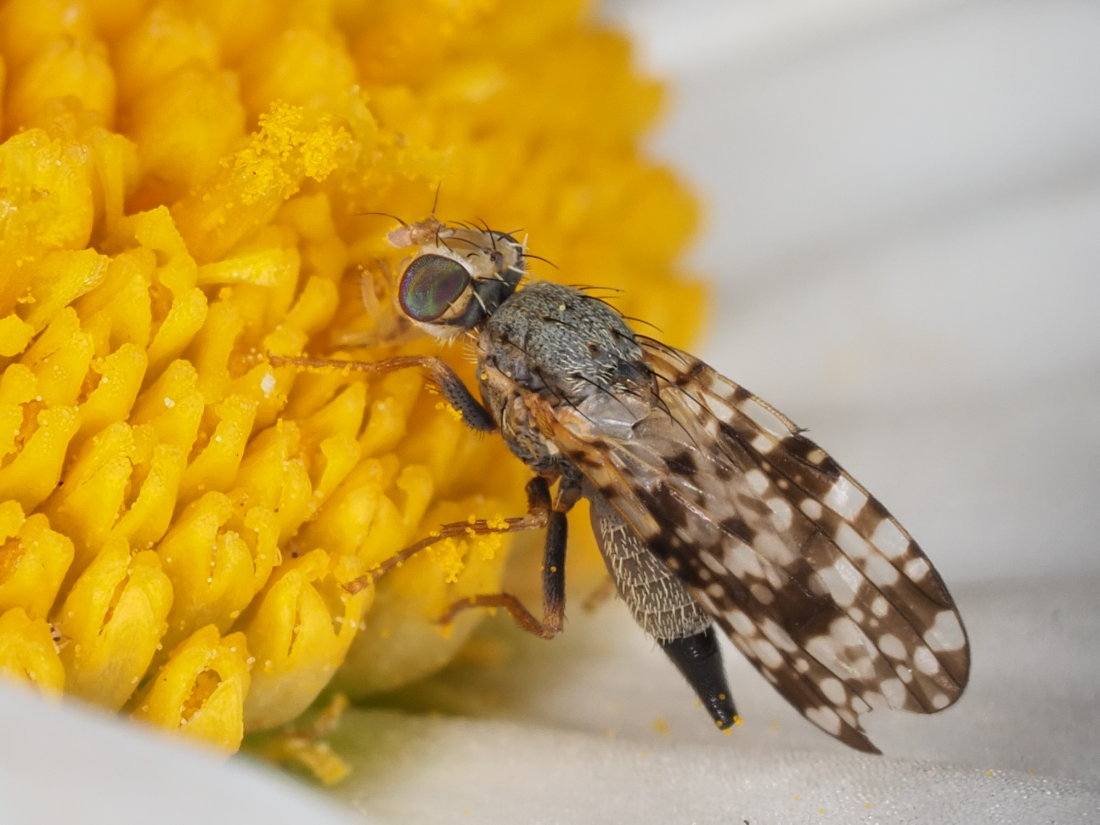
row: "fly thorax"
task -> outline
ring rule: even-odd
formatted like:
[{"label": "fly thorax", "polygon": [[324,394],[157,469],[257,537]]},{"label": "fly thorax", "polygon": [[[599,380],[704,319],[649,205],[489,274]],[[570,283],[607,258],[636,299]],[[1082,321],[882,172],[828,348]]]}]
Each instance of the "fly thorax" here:
[{"label": "fly thorax", "polygon": [[488,319],[482,332],[479,348],[481,355],[526,390],[542,394],[552,405],[576,408],[594,396],[628,394],[652,397],[654,390],[651,376],[644,365],[640,348],[620,314],[606,303],[574,288],[548,282],[536,282],[508,298]]}]

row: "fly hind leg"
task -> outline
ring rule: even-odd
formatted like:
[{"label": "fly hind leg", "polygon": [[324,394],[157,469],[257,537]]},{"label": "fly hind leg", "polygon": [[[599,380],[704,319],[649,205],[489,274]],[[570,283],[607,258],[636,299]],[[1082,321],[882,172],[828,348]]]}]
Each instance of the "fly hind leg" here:
[{"label": "fly hind leg", "polygon": [[544,639],[554,638],[562,629],[564,620],[565,594],[565,581],[564,566],[567,541],[567,525],[566,512],[571,503],[568,496],[560,496],[556,506],[552,506],[547,481],[537,476],[527,484],[529,507],[528,518],[533,518],[546,528],[542,573],[543,602],[541,619],[535,617],[516,596],[505,592],[470,596],[453,603],[441,618],[441,622],[448,623],[461,611],[471,608],[497,608],[506,610],[521,628]]},{"label": "fly hind leg", "polygon": [[360,591],[429,546],[447,538],[467,538],[474,535],[503,534],[543,528],[547,529],[543,566],[543,615],[540,621],[515,596],[508,593],[481,594],[465,598],[451,604],[440,618],[440,623],[447,624],[461,611],[476,607],[505,609],[522,628],[543,638],[552,638],[562,629],[564,614],[564,563],[567,532],[566,510],[561,495],[556,508],[552,503],[548,483],[543,477],[535,477],[527,484],[528,512],[525,516],[490,522],[486,520],[455,522],[442,525],[433,534],[394,554],[365,575],[346,584],[345,589],[354,594]]}]

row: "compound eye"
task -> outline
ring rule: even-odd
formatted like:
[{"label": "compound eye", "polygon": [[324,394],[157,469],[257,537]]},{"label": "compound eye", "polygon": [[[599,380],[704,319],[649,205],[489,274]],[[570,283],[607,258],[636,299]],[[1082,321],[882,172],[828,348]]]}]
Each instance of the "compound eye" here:
[{"label": "compound eye", "polygon": [[399,288],[399,301],[404,312],[413,320],[423,322],[434,322],[451,309],[472,283],[469,273],[462,265],[452,259],[437,255],[425,254],[412,261],[403,274]]}]

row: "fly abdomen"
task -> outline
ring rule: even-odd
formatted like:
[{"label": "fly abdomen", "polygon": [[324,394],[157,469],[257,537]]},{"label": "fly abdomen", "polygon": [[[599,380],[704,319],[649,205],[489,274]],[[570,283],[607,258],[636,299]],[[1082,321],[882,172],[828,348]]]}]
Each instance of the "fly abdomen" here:
[{"label": "fly abdomen", "polygon": [[680,581],[625,524],[603,496],[592,493],[589,497],[592,526],[605,563],[621,597],[627,605],[637,623],[658,642],[694,690],[718,726],[724,730],[735,723],[735,710],[726,679],[716,636],[709,615],[695,600]]},{"label": "fly abdomen", "polygon": [[680,581],[623,522],[617,513],[602,496],[595,494],[590,497],[592,526],[609,572],[622,598],[638,623],[650,636],[661,642],[692,636],[710,626],[712,619],[691,595]]}]

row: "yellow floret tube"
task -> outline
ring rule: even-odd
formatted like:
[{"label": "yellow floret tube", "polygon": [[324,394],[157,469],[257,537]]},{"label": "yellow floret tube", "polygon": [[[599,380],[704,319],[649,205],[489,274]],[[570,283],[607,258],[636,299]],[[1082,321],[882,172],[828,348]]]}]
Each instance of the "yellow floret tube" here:
[{"label": "yellow floret tube", "polygon": [[[697,324],[703,292],[673,264],[694,224],[694,204],[672,175],[641,157],[638,139],[658,108],[661,90],[634,73],[625,41],[590,21],[580,3],[405,0],[343,0],[339,3],[175,0],[7,0],[0,13],[0,673],[49,693],[62,692],[232,751],[246,734],[289,722],[336,687],[357,699],[422,678],[453,659],[484,614],[467,610],[446,628],[437,620],[456,599],[501,589],[513,538],[471,536],[439,543],[355,594],[345,586],[445,522],[522,515],[528,473],[497,438],[471,434],[416,370],[375,376],[271,366],[268,354],[375,359],[440,351],[402,322],[392,300],[402,255],[385,241],[394,216],[419,221],[438,199],[438,217],[529,229],[532,251],[555,262],[558,271],[532,260],[534,275],[621,289],[620,310],[658,325],[670,343],[684,343]],[[469,382],[472,370],[459,346],[443,353]],[[538,582],[536,551],[523,581]],[[573,549],[583,551],[585,529],[577,529]]]},{"label": "yellow floret tube", "polygon": [[167,628],[167,616],[172,600],[172,585],[152,551],[133,553],[125,539],[112,539],[105,543],[97,556],[72,586],[55,618],[57,629],[65,643],[60,650],[66,673],[66,690],[80,697],[112,709],[121,708],[136,688],[151,664]]},{"label": "yellow floret tube", "polygon": [[50,625],[43,619],[34,620],[21,608],[12,608],[0,614],[0,674],[27,684],[47,694],[60,694],[65,687],[66,675]]},{"label": "yellow floret tube", "polygon": [[73,543],[68,537],[51,529],[45,516],[37,513],[26,519],[17,500],[8,500],[0,503],[0,567],[0,611],[16,607],[32,617],[45,619],[61,589],[64,576],[74,557]]},{"label": "yellow floret tube", "polygon": [[134,701],[133,717],[189,736],[229,751],[239,748],[244,732],[243,705],[250,683],[248,650],[244,634],[236,633],[222,637],[214,627],[208,625],[196,631],[171,652],[148,686]]}]

